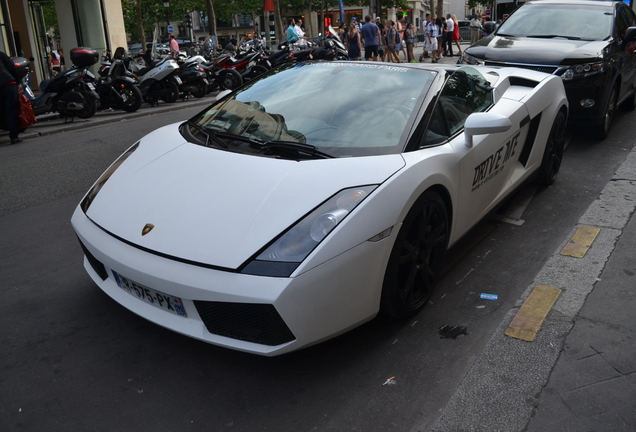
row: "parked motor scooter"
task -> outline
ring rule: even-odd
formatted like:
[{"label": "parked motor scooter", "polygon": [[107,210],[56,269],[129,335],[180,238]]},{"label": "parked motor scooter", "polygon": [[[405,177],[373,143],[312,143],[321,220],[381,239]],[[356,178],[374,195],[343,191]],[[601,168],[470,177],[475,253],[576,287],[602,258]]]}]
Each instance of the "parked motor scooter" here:
[{"label": "parked motor scooter", "polygon": [[126,69],[123,59],[126,51],[120,47],[115,52],[114,56],[111,58],[109,49],[104,52],[102,58],[102,63],[98,71],[99,77],[97,84],[97,92],[99,95],[102,109],[113,108],[121,109],[128,112],[134,112],[138,110],[142,103],[142,94],[137,84],[137,78]]},{"label": "parked motor scooter", "polygon": [[153,105],[158,103],[159,99],[171,104],[179,98],[179,86],[183,83],[177,75],[179,67],[175,60],[167,57],[159,60],[152,60],[150,66],[146,68],[142,55],[138,54],[134,60],[128,57],[123,60],[129,71],[133,73],[138,79],[139,87],[143,96],[143,100]]},{"label": "parked motor scooter", "polygon": [[54,78],[42,81],[39,87],[42,94],[32,101],[35,116],[49,112],[58,112],[63,116],[71,119],[76,116],[84,119],[92,117],[96,111],[96,103],[99,97],[96,91],[96,78],[87,68],[98,62],[99,56],[97,52],[91,48],[79,47],[71,50],[70,57],[73,66],[68,70],[58,73]]},{"label": "parked motor scooter", "polygon": [[181,93],[182,99],[186,99],[191,95],[197,98],[202,98],[207,94],[208,90],[209,82],[206,71],[195,62],[187,61],[180,65],[178,75],[182,82],[182,84],[178,87]]}]

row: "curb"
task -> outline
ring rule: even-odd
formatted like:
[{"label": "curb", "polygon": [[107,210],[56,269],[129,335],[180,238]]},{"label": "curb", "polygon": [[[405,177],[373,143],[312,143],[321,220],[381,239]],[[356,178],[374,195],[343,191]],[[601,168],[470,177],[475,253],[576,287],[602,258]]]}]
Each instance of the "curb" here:
[{"label": "curb", "polygon": [[[156,114],[160,114],[197,106],[203,107],[212,103],[217,92],[207,94],[205,97],[199,99],[179,100],[175,103],[167,104],[163,103],[155,107],[145,104],[138,110],[131,113],[119,110],[111,111],[99,111],[92,117],[88,119],[75,119],[71,122],[65,123],[63,119],[59,118],[58,113],[51,113],[39,116],[38,123],[36,123],[20,134],[20,138],[27,139],[74,130],[102,125]],[[10,143],[8,132],[4,130],[0,132],[0,145],[5,145]]]}]

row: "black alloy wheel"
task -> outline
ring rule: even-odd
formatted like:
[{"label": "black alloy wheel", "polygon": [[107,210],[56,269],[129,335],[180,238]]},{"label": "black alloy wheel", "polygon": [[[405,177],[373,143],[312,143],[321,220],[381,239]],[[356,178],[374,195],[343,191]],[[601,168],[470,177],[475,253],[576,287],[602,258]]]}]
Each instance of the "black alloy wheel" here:
[{"label": "black alloy wheel", "polygon": [[438,194],[428,190],[419,198],[406,216],[396,240],[388,262],[383,285],[381,304],[381,312],[392,317],[402,318],[412,316],[422,308],[432,293],[435,281],[440,276],[443,266],[450,233],[448,213],[444,202]]},{"label": "black alloy wheel", "polygon": [[551,185],[557,177],[562,162],[565,145],[565,139],[566,119],[564,114],[561,110],[555,118],[547,140],[541,166],[539,170],[539,174],[538,181],[540,185],[546,187]]},{"label": "black alloy wheel", "polygon": [[612,89],[605,108],[604,115],[599,124],[594,127],[593,133],[596,138],[603,140],[608,137],[611,126],[617,107],[618,91],[616,84]]}]

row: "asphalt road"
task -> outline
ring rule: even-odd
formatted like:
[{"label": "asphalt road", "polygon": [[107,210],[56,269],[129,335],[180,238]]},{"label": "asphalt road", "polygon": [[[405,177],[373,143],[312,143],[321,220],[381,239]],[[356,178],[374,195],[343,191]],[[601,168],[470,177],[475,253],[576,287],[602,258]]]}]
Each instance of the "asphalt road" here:
[{"label": "asphalt road", "polygon": [[[69,222],[72,212],[84,193],[116,156],[150,130],[196,113],[200,107],[25,140],[20,146],[0,146],[0,328],[0,430],[5,431],[348,431],[428,431],[501,321],[610,178],[633,144],[631,125],[636,118],[636,113],[619,113],[610,137],[601,144],[576,135],[569,142],[560,176],[552,187],[529,194],[532,198],[516,224],[490,219],[477,226],[452,252],[450,265],[425,309],[410,321],[391,321],[380,318],[331,341],[281,357],[267,358],[226,350],[178,335],[148,322],[119,306],[95,286],[82,267],[82,253]],[[467,333],[454,339],[440,337],[440,326],[464,326]],[[498,301],[479,299],[480,293],[498,293]],[[383,385],[392,376],[392,384]]]}]

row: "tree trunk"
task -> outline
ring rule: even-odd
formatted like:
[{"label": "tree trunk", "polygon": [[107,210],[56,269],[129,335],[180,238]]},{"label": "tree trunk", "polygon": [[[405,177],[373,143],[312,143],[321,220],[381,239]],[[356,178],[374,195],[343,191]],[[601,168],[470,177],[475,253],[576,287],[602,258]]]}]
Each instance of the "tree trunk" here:
[{"label": "tree trunk", "polygon": [[315,35],[314,31],[313,30],[313,26],[312,13],[311,2],[312,1],[308,2],[308,11],[307,18],[309,18],[305,20],[305,24],[307,25],[307,29],[308,37],[314,37]]},{"label": "tree trunk", "polygon": [[444,18],[444,1],[442,0],[437,0],[436,15],[436,17]]},{"label": "tree trunk", "polygon": [[280,45],[280,43],[284,42],[284,26],[281,13],[279,0],[275,0],[274,4],[275,12],[274,10],[275,19],[276,39]]},{"label": "tree trunk", "polygon": [[[212,0],[207,0],[206,4],[207,3],[209,35],[216,35],[217,30],[216,27],[216,21],[213,3]],[[218,45],[218,41],[217,39],[217,43]]]},{"label": "tree trunk", "polygon": [[136,16],[139,34],[139,35],[143,50],[145,51],[146,47],[146,39],[144,26],[142,12],[142,0],[136,0]]}]

